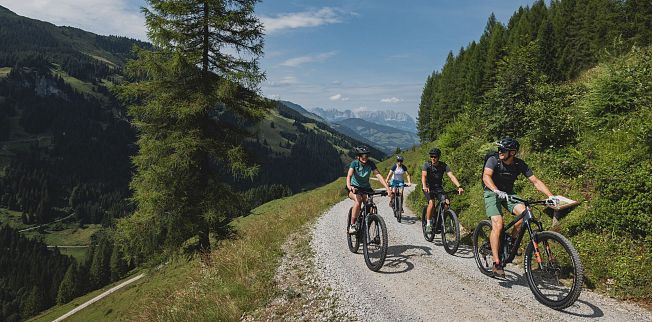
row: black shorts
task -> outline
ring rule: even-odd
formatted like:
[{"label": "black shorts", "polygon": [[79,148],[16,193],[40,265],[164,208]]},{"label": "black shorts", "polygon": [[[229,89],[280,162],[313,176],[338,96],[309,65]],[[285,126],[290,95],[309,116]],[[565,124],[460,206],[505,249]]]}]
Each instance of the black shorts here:
[{"label": "black shorts", "polygon": [[443,202],[447,199],[447,195],[444,193],[443,189],[436,189],[434,190],[430,190],[427,194],[424,190],[424,195],[427,201],[433,200],[436,201]]},{"label": "black shorts", "polygon": [[[356,191],[360,191],[365,192],[372,193],[375,191],[371,188],[363,188],[353,185],[352,184],[353,189],[354,187]],[[346,186],[344,188],[348,193],[348,187]]]}]

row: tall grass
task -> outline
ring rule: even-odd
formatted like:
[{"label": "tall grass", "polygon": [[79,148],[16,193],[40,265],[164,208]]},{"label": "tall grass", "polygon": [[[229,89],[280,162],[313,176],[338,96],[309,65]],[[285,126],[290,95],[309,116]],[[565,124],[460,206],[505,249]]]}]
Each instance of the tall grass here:
[{"label": "tall grass", "polygon": [[265,304],[275,293],[273,277],[282,255],[281,247],[289,235],[306,223],[314,219],[345,196],[343,189],[344,181],[340,179],[330,184],[312,191],[273,201],[256,208],[250,216],[241,219],[234,223],[237,233],[236,238],[220,241],[208,258],[197,262],[197,267],[190,272],[188,280],[177,288],[166,286],[154,295],[149,303],[132,311],[134,320],[159,321],[229,321],[238,320],[244,312]]}]

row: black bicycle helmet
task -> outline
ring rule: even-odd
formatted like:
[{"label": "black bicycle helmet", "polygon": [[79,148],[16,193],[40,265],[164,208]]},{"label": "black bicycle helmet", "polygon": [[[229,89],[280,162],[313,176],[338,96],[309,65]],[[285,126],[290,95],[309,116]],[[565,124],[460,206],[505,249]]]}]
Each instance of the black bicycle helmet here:
[{"label": "black bicycle helmet", "polygon": [[429,154],[430,156],[434,156],[439,157],[441,154],[441,150],[438,148],[434,148],[430,150]]},{"label": "black bicycle helmet", "polygon": [[359,147],[355,147],[354,150],[355,151],[357,155],[368,154],[369,154],[369,149],[365,146],[357,146]]},{"label": "black bicycle helmet", "polygon": [[397,154],[396,160],[399,161],[404,161],[404,158],[402,156],[398,155]]},{"label": "black bicycle helmet", "polygon": [[497,142],[497,145],[502,148],[509,150],[513,150],[518,151],[520,147],[520,145],[518,141],[514,139],[509,137],[505,137]]}]

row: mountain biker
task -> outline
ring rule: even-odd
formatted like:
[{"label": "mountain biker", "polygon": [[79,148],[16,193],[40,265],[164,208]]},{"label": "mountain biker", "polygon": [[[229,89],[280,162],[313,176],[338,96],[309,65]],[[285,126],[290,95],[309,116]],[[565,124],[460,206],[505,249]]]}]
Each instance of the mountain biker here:
[{"label": "mountain biker", "polygon": [[[397,155],[396,160],[396,164],[392,166],[385,180],[391,186],[397,186],[404,184],[404,180],[403,175],[407,176],[408,185],[412,184],[411,183],[411,179],[407,167],[403,163],[404,159],[401,155]],[[394,198],[390,198],[389,206],[393,209],[394,202]],[[404,188],[402,186],[398,189],[400,189],[401,201],[403,201],[403,192]],[[392,177],[392,181],[390,181],[390,177]]]},{"label": "mountain biker", "polygon": [[348,230],[349,234],[354,234],[357,232],[355,223],[359,213],[363,201],[366,201],[367,196],[355,194],[357,191],[370,192],[374,192],[369,182],[372,172],[376,177],[387,190],[391,198],[393,193],[378,170],[374,162],[368,159],[369,155],[369,149],[365,146],[355,147],[354,150],[357,155],[357,159],[351,162],[347,175],[346,181],[347,189],[349,192],[349,198],[354,201],[350,225]]},{"label": "mountain biker", "polygon": [[[499,252],[500,238],[504,222],[502,216],[502,207],[506,208],[517,217],[526,209],[524,204],[513,200],[513,196],[519,197],[513,191],[514,183],[519,174],[523,174],[538,190],[546,195],[551,203],[557,202],[550,191],[544,183],[534,175],[532,171],[524,161],[519,158],[515,157],[520,147],[519,142],[512,138],[506,137],[497,142],[498,148],[498,156],[492,155],[485,162],[482,179],[484,191],[484,200],[486,215],[491,218],[492,227],[490,242],[494,264],[492,270],[495,275],[505,277],[503,265],[500,261]],[[515,239],[523,220],[519,220],[515,225],[511,235]]]},{"label": "mountain biker", "polygon": [[445,206],[448,206],[450,202],[444,192],[442,184],[443,175],[447,174],[450,179],[457,188],[458,194],[462,194],[464,191],[458,180],[452,172],[447,164],[440,161],[441,151],[439,148],[434,148],[429,151],[430,161],[425,162],[422,168],[422,176],[421,174],[422,187],[424,194],[428,203],[426,215],[427,222],[426,226],[426,230],[430,230],[432,227],[432,215],[435,204],[434,203],[436,199],[439,202],[445,202]]}]

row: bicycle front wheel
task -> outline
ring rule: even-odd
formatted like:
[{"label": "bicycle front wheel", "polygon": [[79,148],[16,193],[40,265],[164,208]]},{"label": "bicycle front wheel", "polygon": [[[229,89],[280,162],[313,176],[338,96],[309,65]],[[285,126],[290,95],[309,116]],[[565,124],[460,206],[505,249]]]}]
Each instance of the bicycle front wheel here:
[{"label": "bicycle front wheel", "polygon": [[525,271],[529,287],[539,302],[554,309],[560,310],[571,306],[577,299],[581,292],[583,281],[583,268],[578,253],[569,240],[559,233],[548,231],[537,232],[534,239],[536,243],[530,241],[525,252]]},{"label": "bicycle front wheel", "polygon": [[384,263],[386,257],[388,245],[388,238],[386,226],[384,220],[376,214],[370,214],[368,217],[368,224],[367,229],[363,229],[364,232],[363,237],[363,251],[366,265],[370,270],[375,271],[380,270]]},{"label": "bicycle front wheel", "polygon": [[482,273],[488,276],[493,276],[492,270],[493,262],[490,240],[490,236],[492,228],[491,222],[488,220],[482,220],[475,229],[473,235],[473,251],[475,260],[478,267]]},{"label": "bicycle front wheel", "polygon": [[350,207],[348,214],[347,227],[347,241],[349,249],[352,253],[357,253],[358,250],[360,245],[361,240],[357,237],[361,235],[360,232],[359,232],[355,234],[349,234],[348,231],[349,223],[351,222],[352,210]]},{"label": "bicycle front wheel", "polygon": [[401,223],[402,219],[402,201],[400,196],[397,196],[396,198],[395,207],[395,211],[396,217],[398,222]]},{"label": "bicycle front wheel", "polygon": [[455,212],[449,209],[445,209],[443,216],[442,229],[441,235],[442,243],[447,253],[451,254],[451,255],[455,254],[459,246],[460,236],[460,226],[459,221]]}]

